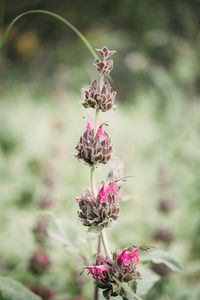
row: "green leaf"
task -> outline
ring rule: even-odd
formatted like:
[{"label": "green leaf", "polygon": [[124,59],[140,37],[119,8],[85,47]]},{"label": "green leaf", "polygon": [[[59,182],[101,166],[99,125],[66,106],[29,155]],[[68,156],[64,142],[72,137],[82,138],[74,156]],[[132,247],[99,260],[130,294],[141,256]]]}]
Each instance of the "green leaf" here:
[{"label": "green leaf", "polygon": [[5,277],[0,277],[0,300],[41,300],[41,298],[37,296],[30,291],[21,284],[18,282],[13,280],[13,279]]},{"label": "green leaf", "polygon": [[140,295],[146,295],[151,288],[152,288],[154,284],[160,280],[160,276],[158,275],[154,272],[147,268],[140,266],[138,269],[141,275],[141,280],[138,280],[137,283],[137,293]]},{"label": "green leaf", "polygon": [[169,253],[165,251],[158,250],[154,250],[150,252],[149,252],[148,256],[146,256],[143,260],[144,263],[149,262],[149,261],[155,263],[162,263],[169,267],[172,271],[174,271],[178,272],[182,271],[182,267],[178,261]]},{"label": "green leaf", "polygon": [[126,283],[124,282],[117,281],[118,285],[120,286],[121,290],[120,296],[125,300],[141,300],[143,299],[139,297],[135,292],[135,283],[133,282]]}]

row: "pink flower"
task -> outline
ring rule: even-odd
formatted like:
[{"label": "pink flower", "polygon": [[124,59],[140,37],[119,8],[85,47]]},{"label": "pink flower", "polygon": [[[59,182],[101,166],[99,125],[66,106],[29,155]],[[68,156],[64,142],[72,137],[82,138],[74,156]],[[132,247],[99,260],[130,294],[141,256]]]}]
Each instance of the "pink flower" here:
[{"label": "pink flower", "polygon": [[116,183],[114,182],[110,182],[106,188],[106,193],[111,194],[116,194],[117,195],[118,194],[117,187]]},{"label": "pink flower", "polygon": [[139,250],[139,248],[137,247],[135,248],[134,249],[130,251],[130,250],[125,249],[120,253],[118,257],[119,261],[121,261],[126,267],[130,265],[132,261],[133,262],[136,264],[139,263],[140,260],[138,252]]},{"label": "pink flower", "polygon": [[103,273],[107,271],[108,270],[107,266],[102,265],[99,265],[95,266],[88,266],[86,267],[89,271],[95,280],[96,279],[104,279],[104,277],[105,277]]},{"label": "pink flower", "polygon": [[105,140],[106,139],[105,132],[104,132],[102,127],[104,126],[102,125],[100,125],[97,131],[97,134],[96,134],[100,141],[101,142]]},{"label": "pink flower", "polygon": [[99,190],[97,198],[99,199],[101,203],[104,203],[108,201],[108,200],[107,196],[113,194],[118,195],[117,186],[115,182],[110,182],[108,181],[105,185],[104,184],[100,190]]},{"label": "pink flower", "polygon": [[107,197],[106,196],[105,186],[103,185],[101,189],[100,189],[97,197],[99,198],[101,203],[104,203],[108,201]]},{"label": "pink flower", "polygon": [[93,197],[91,196],[87,196],[87,201],[89,202],[93,202]]},{"label": "pink flower", "polygon": [[93,129],[91,121],[88,119],[86,126],[86,130],[89,131],[91,131]]}]

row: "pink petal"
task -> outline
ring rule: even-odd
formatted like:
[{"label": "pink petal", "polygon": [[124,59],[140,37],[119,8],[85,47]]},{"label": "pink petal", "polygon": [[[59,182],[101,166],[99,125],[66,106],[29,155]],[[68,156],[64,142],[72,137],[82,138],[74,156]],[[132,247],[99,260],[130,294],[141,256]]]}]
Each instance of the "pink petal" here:
[{"label": "pink petal", "polygon": [[87,131],[91,131],[93,129],[92,124],[90,120],[88,120],[86,125],[86,129]]},{"label": "pink petal", "polygon": [[104,132],[102,127],[104,126],[102,125],[100,125],[97,131],[97,134],[96,134],[100,141],[101,142],[105,140],[106,139],[105,132]]}]

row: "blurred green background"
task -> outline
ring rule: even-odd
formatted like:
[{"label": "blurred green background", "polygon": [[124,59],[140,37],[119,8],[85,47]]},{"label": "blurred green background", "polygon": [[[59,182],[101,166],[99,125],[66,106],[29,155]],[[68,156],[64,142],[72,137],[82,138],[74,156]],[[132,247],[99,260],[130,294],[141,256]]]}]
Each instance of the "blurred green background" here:
[{"label": "blurred green background", "polygon": [[[30,9],[48,9],[64,16],[78,28],[95,48],[105,46],[118,51],[114,57],[113,86],[118,91],[117,100],[117,110],[101,114],[101,120],[110,122],[108,130],[113,140],[115,153],[124,163],[124,175],[133,175],[125,184],[124,196],[121,202],[121,218],[108,231],[113,247],[120,249],[130,244],[146,244],[167,250],[174,255],[184,268],[183,273],[172,273],[161,265],[151,265],[152,270],[162,276],[162,280],[155,285],[144,299],[149,300],[200,300],[200,294],[200,156],[199,152],[200,146],[200,71],[199,66],[200,50],[200,16],[199,12],[200,4],[198,0],[184,1],[132,0],[116,1],[100,0],[48,1],[44,0],[14,1],[0,0],[0,34],[2,34],[12,19],[20,13]],[[75,199],[89,183],[89,168],[74,158],[76,144],[85,125],[85,119],[89,114],[93,118],[93,111],[85,111],[80,104],[82,97],[81,90],[97,77],[92,56],[77,36],[62,24],[50,17],[42,15],[29,15],[18,21],[13,28],[0,54],[0,245],[0,275],[9,276],[21,282],[32,289],[40,285],[52,290],[52,294],[47,292],[43,299],[53,298],[58,300],[75,299],[91,299],[92,282],[86,275],[78,276],[86,258],[91,259],[95,244],[94,235],[87,236],[76,216],[77,206]],[[51,236],[42,248],[51,261],[51,266],[36,272],[31,259],[36,250],[42,247],[33,234],[33,229],[44,216],[49,220],[49,231]],[[110,165],[98,168],[97,177],[98,187],[110,169]],[[40,208],[45,198],[48,203],[46,207],[50,208],[56,219]],[[62,246],[59,230],[65,239],[66,247]],[[122,167],[119,161],[115,166]]]}]

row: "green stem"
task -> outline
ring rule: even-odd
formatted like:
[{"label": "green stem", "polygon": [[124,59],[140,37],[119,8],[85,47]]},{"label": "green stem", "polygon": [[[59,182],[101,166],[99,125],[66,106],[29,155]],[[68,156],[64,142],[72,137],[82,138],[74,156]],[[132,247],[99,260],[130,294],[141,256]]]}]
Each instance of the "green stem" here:
[{"label": "green stem", "polygon": [[96,131],[97,130],[98,122],[99,115],[100,111],[98,107],[96,110],[95,116],[94,127],[94,131]]},{"label": "green stem", "polygon": [[63,17],[53,12],[46,10],[29,10],[31,11],[27,11],[19,15],[15,18],[12,21],[9,25],[5,32],[4,32],[3,36],[0,40],[0,50],[6,40],[9,33],[14,24],[20,19],[24,16],[31,14],[44,14],[55,18],[63,23],[73,31],[77,34],[78,37],[82,40],[85,45],[89,50],[94,57],[96,58],[98,57],[93,48],[90,44],[89,42],[84,36],[76,27]]},{"label": "green stem", "polygon": [[90,174],[91,186],[91,190],[94,196],[96,197],[96,193],[97,193],[96,189],[95,174],[95,167],[91,167]]},{"label": "green stem", "polygon": [[111,259],[112,259],[112,254],[108,243],[107,236],[105,230],[106,229],[103,229],[100,234],[101,234],[101,237],[105,252],[107,257]]}]

